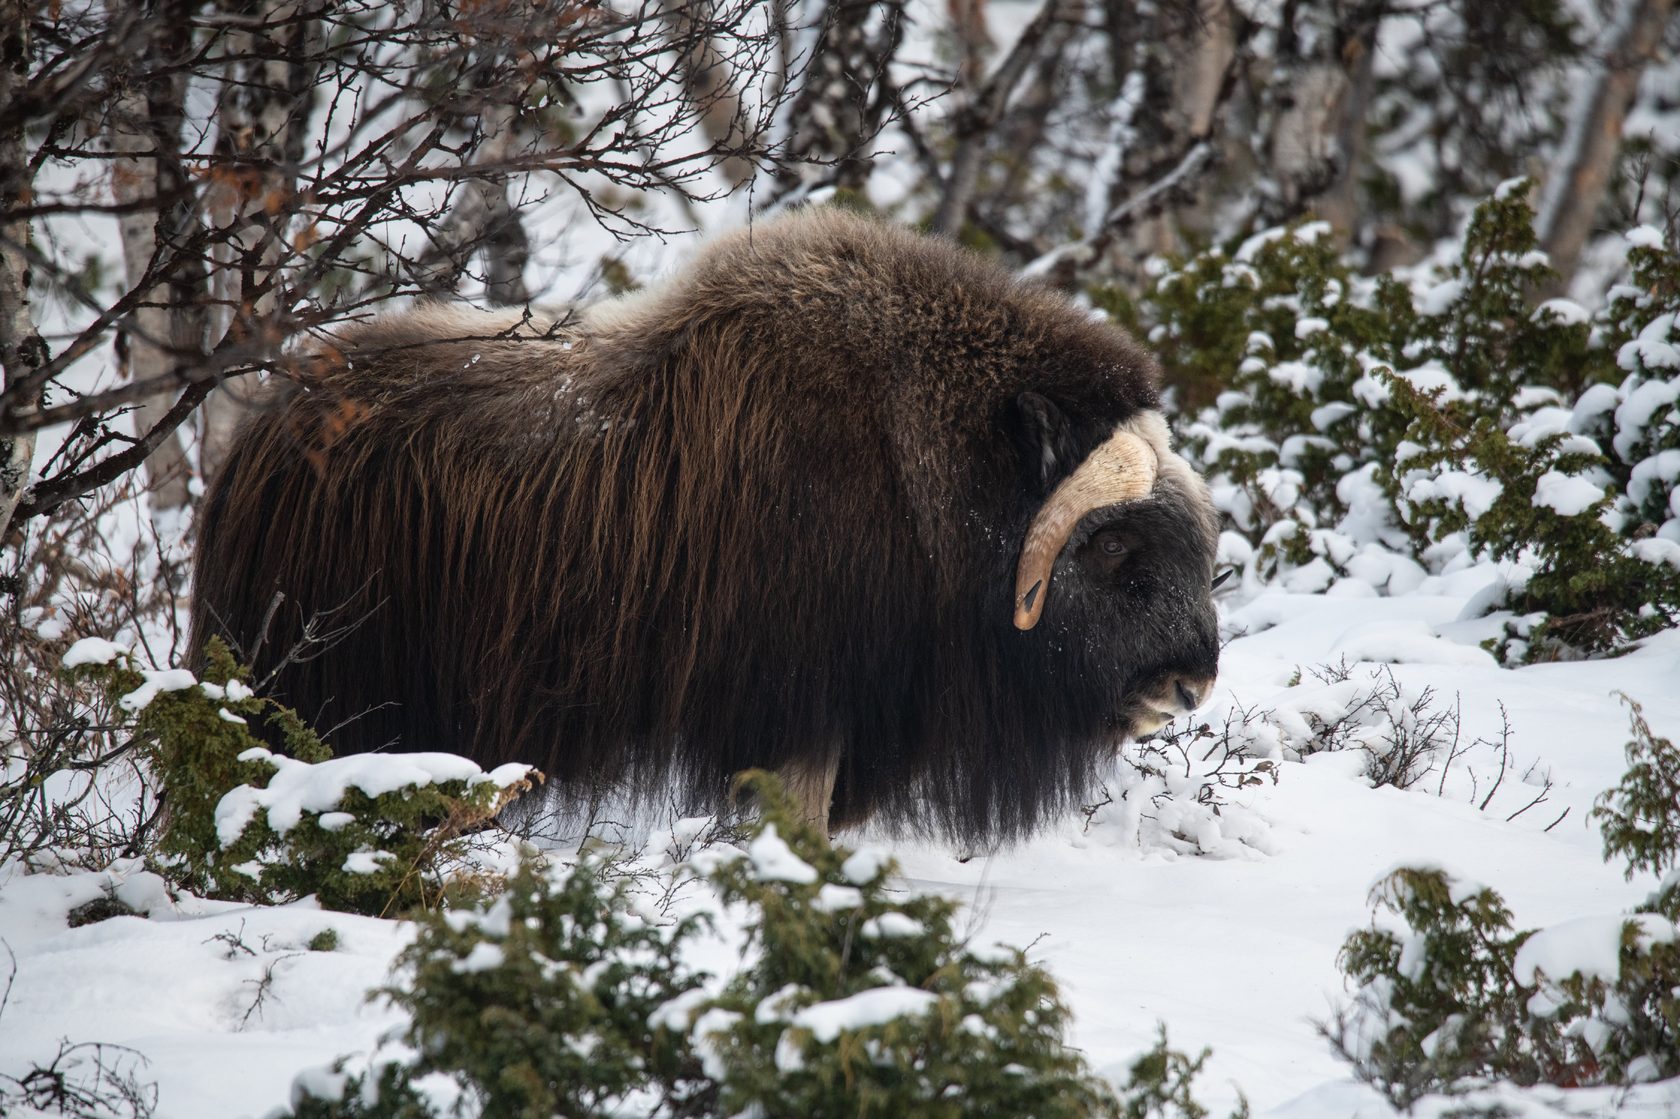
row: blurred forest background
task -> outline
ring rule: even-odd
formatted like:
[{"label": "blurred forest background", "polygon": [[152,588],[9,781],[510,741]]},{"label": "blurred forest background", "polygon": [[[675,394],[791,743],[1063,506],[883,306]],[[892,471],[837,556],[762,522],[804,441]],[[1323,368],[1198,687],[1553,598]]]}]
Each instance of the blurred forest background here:
[{"label": "blurred forest background", "polygon": [[[1372,274],[1422,261],[1460,232],[1475,201],[1518,175],[1535,182],[1536,237],[1553,270],[1536,296],[1598,289],[1625,258],[1621,230],[1672,221],[1680,159],[1680,30],[1671,0],[1084,0],[928,3],[767,0],[313,2],[309,0],[3,0],[4,72],[0,74],[0,448],[0,520],[12,534],[148,464],[152,511],[182,508],[214,465],[256,374],[292,374],[297,340],[395,298],[460,296],[489,304],[564,303],[638,285],[672,264],[668,242],[690,231],[734,226],[804,199],[838,198],[970,243],[1073,292],[1140,293],[1153,259],[1202,249],[1309,216],[1324,219],[1355,270]],[[1201,404],[1218,389],[1168,364]]]}]

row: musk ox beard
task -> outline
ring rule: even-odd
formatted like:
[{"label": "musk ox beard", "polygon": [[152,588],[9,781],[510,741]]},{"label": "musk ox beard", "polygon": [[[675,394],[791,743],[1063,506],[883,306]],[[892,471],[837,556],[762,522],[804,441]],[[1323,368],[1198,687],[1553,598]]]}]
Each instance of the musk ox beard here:
[{"label": "musk ox beard", "polygon": [[757,766],[784,775],[813,817],[841,826],[867,819],[976,842],[1015,838],[1077,803],[1121,742],[1199,704],[1216,675],[1215,518],[1203,481],[1169,448],[1153,363],[1124,331],[962,249],[835,210],[798,212],[715,242],[672,281],[557,324],[431,305],[352,328],[316,355],[314,373],[280,385],[240,432],[202,512],[192,645],[219,634],[339,751],[452,750],[488,765],[518,759],[540,767],[564,796],[611,786],[673,795],[689,810],[716,808],[737,772]]}]

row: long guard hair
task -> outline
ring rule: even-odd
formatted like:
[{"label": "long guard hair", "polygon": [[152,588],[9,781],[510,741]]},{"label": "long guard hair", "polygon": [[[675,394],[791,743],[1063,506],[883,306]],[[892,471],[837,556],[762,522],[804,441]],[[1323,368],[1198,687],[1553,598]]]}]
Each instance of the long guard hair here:
[{"label": "long guard hair", "polygon": [[1212,564],[1212,521],[1201,490],[1165,493],[1156,530],[1171,560],[1119,623],[1070,589],[1030,634],[1011,626],[1013,582],[1023,532],[1051,489],[1123,421],[1159,407],[1153,364],[1121,330],[963,250],[833,209],[783,217],[715,243],[675,279],[557,326],[431,304],[350,329],[317,356],[318,375],[281,386],[240,433],[203,515],[192,644],[220,633],[275,680],[271,693],[326,731],[336,751],[452,749],[488,765],[516,759],[541,767],[563,794],[610,784],[648,790],[674,778],[687,807],[713,807],[739,769],[838,769],[833,820],[885,819],[904,827],[980,840],[1018,836],[1075,801],[1125,729],[1129,699],[1166,665],[1212,664],[1211,608],[1200,615]]}]

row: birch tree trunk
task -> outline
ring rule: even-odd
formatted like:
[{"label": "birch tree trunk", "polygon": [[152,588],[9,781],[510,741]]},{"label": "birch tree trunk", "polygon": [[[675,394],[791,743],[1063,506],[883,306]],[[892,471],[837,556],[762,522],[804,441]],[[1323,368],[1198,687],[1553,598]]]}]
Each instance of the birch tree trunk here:
[{"label": "birch tree trunk", "polygon": [[[116,79],[125,84],[113,108],[109,137],[114,155],[111,177],[113,199],[121,209],[119,232],[128,285],[142,300],[125,325],[119,350],[131,382],[171,376],[183,385],[187,379],[186,362],[203,349],[203,303],[191,301],[190,294],[202,290],[203,266],[175,255],[172,248],[192,212],[192,191],[179,158],[185,83],[181,77],[169,77],[168,58],[184,56],[190,31],[188,3],[170,2],[132,22],[141,41],[136,45],[143,85],[126,75]],[[187,505],[191,468],[178,430],[172,430],[160,440],[146,461],[153,512],[180,509]],[[171,411],[174,395],[161,392],[142,401],[135,414],[136,436],[147,434]],[[141,6],[143,0],[116,0],[124,6]]]},{"label": "birch tree trunk", "polygon": [[877,133],[890,107],[888,70],[903,39],[906,0],[829,0],[822,7],[819,29],[802,54],[806,64],[799,92],[789,99],[781,117],[786,123],[785,159],[776,169],[771,195],[777,199],[812,185],[822,177],[841,190],[860,191],[875,167],[864,149]]},{"label": "birch tree trunk", "polygon": [[[244,29],[231,32],[226,41],[227,65],[218,106],[216,151],[226,171],[206,192],[206,209],[212,221],[227,232],[218,240],[212,290],[219,308],[211,332],[258,332],[274,315],[284,261],[293,253],[292,239],[304,232],[291,230],[284,215],[290,212],[305,151],[312,96],[322,53],[320,22],[309,0],[266,0],[256,5]],[[247,410],[246,396],[235,383],[216,388],[200,410],[199,470],[206,479],[215,475]]]},{"label": "birch tree trunk", "polygon": [[967,219],[969,206],[979,185],[980,174],[998,123],[1002,120],[1019,85],[1033,61],[1043,54],[1059,54],[1058,39],[1063,45],[1074,30],[1072,21],[1078,17],[1084,6],[1081,0],[1047,0],[1025,27],[1011,49],[982,84],[966,92],[966,102],[953,116],[952,130],[956,145],[940,202],[930,225],[931,232],[955,238]]},{"label": "birch tree trunk", "polygon": [[1594,226],[1620,147],[1625,120],[1644,70],[1659,46],[1673,9],[1673,0],[1623,0],[1602,56],[1572,102],[1569,125],[1558,160],[1546,179],[1535,230],[1542,246],[1559,276],[1548,295],[1566,290]]},{"label": "birch tree trunk", "polygon": [[[24,382],[47,361],[47,349],[32,320],[28,292],[29,272],[24,253],[29,242],[29,222],[0,217],[0,391]],[[28,79],[30,52],[29,47],[28,0],[0,0],[0,104],[0,215],[11,215],[29,192],[31,181],[24,148],[24,130],[22,116],[10,108]],[[33,431],[0,440],[0,535],[5,531],[29,481],[35,443]]]},{"label": "birch tree trunk", "polygon": [[[529,257],[529,239],[515,207],[507,197],[507,184],[477,177],[463,185],[448,216],[432,236],[432,245],[421,262],[422,284],[429,292],[451,296],[474,258],[482,258],[486,300],[497,306],[523,306],[531,300],[523,273]],[[486,103],[478,114],[482,137],[477,148],[477,159],[494,165],[510,159],[519,141],[518,113],[510,104]]]},{"label": "birch tree trunk", "polygon": [[1290,220],[1311,209],[1330,221],[1344,246],[1354,237],[1358,210],[1356,173],[1363,146],[1366,116],[1374,86],[1374,55],[1377,34],[1387,0],[1366,0],[1323,12],[1285,7],[1273,72],[1268,78],[1263,160],[1275,195],[1260,211],[1271,222]]}]

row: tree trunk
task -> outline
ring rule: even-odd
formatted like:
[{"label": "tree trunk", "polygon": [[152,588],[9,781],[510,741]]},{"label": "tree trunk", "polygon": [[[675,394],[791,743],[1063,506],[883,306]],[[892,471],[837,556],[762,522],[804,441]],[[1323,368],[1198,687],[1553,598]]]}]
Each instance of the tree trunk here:
[{"label": "tree trunk", "polygon": [[1264,221],[1287,221],[1313,210],[1330,221],[1345,245],[1352,239],[1357,211],[1357,164],[1362,153],[1366,115],[1374,88],[1374,56],[1376,36],[1388,0],[1363,0],[1344,9],[1323,12],[1285,7],[1275,71],[1269,80],[1264,158],[1275,196],[1260,211]]},{"label": "tree trunk", "polygon": [[[224,82],[218,105],[216,150],[224,172],[206,193],[205,205],[212,221],[229,232],[218,242],[213,289],[219,309],[210,333],[217,336],[230,328],[255,333],[273,316],[284,263],[294,249],[292,239],[305,233],[289,229],[287,218],[305,153],[311,101],[321,54],[321,25],[306,0],[262,0],[254,5],[243,28],[229,32]],[[214,477],[247,410],[246,397],[235,384],[214,389],[200,412],[199,470],[205,478]],[[235,328],[235,315],[247,320]]]},{"label": "tree trunk", "polygon": [[980,86],[967,92],[965,103],[953,115],[952,131],[957,142],[941,200],[930,226],[932,233],[955,237],[964,224],[996,126],[1003,117],[1015,91],[1034,59],[1054,49],[1058,40],[1064,44],[1072,29],[1066,23],[1077,17],[1084,4],[1079,0],[1047,0],[1027,25],[1007,55]]},{"label": "tree trunk", "polygon": [[1536,231],[1542,248],[1547,252],[1558,277],[1548,295],[1566,291],[1594,225],[1619,152],[1625,119],[1645,67],[1660,44],[1673,7],[1673,0],[1624,0],[1600,61],[1576,94],[1558,161],[1547,177],[1540,203]]},{"label": "tree trunk", "polygon": [[[31,180],[25,151],[23,115],[11,111],[11,105],[29,78],[29,0],[0,0],[0,215],[10,215],[29,194]],[[29,271],[24,254],[30,238],[28,221],[0,218],[0,392],[26,381],[47,359],[46,345],[34,325],[29,302]],[[35,441],[33,432],[0,439],[0,537],[4,536],[30,477]],[[34,393],[29,406],[39,406],[39,393]]]},{"label": "tree trunk", "polygon": [[[508,199],[506,184],[486,179],[473,179],[463,185],[447,218],[432,235],[432,246],[421,263],[423,287],[440,295],[453,294],[475,256],[483,259],[486,298],[492,305],[523,306],[531,299],[523,274],[529,255],[529,241],[518,213]],[[489,103],[479,111],[480,139],[473,158],[479,163],[500,164],[509,158],[518,140],[517,112],[507,104]]]},{"label": "tree trunk", "polygon": [[[204,304],[193,296],[202,295],[203,267],[176,256],[175,241],[191,221],[193,192],[179,157],[185,82],[171,74],[170,61],[185,54],[189,11],[179,3],[145,13],[151,18],[135,21],[141,37],[133,74],[117,78],[127,83],[114,105],[109,135],[114,154],[111,183],[114,201],[126,211],[118,219],[128,286],[142,293],[143,302],[124,325],[119,349],[131,382],[173,375],[183,384],[187,381],[185,364],[203,348]],[[187,503],[191,469],[178,431],[170,431],[146,460],[153,511],[182,509]],[[143,436],[171,413],[173,393],[160,393],[142,401],[135,414],[136,436]]]},{"label": "tree trunk", "polygon": [[864,149],[874,138],[892,102],[887,72],[903,38],[905,0],[831,0],[823,6],[819,30],[801,56],[805,63],[800,91],[788,101],[784,114],[786,159],[777,166],[772,195],[776,198],[813,186],[825,167],[831,184],[843,190],[861,191],[874,168]]}]

